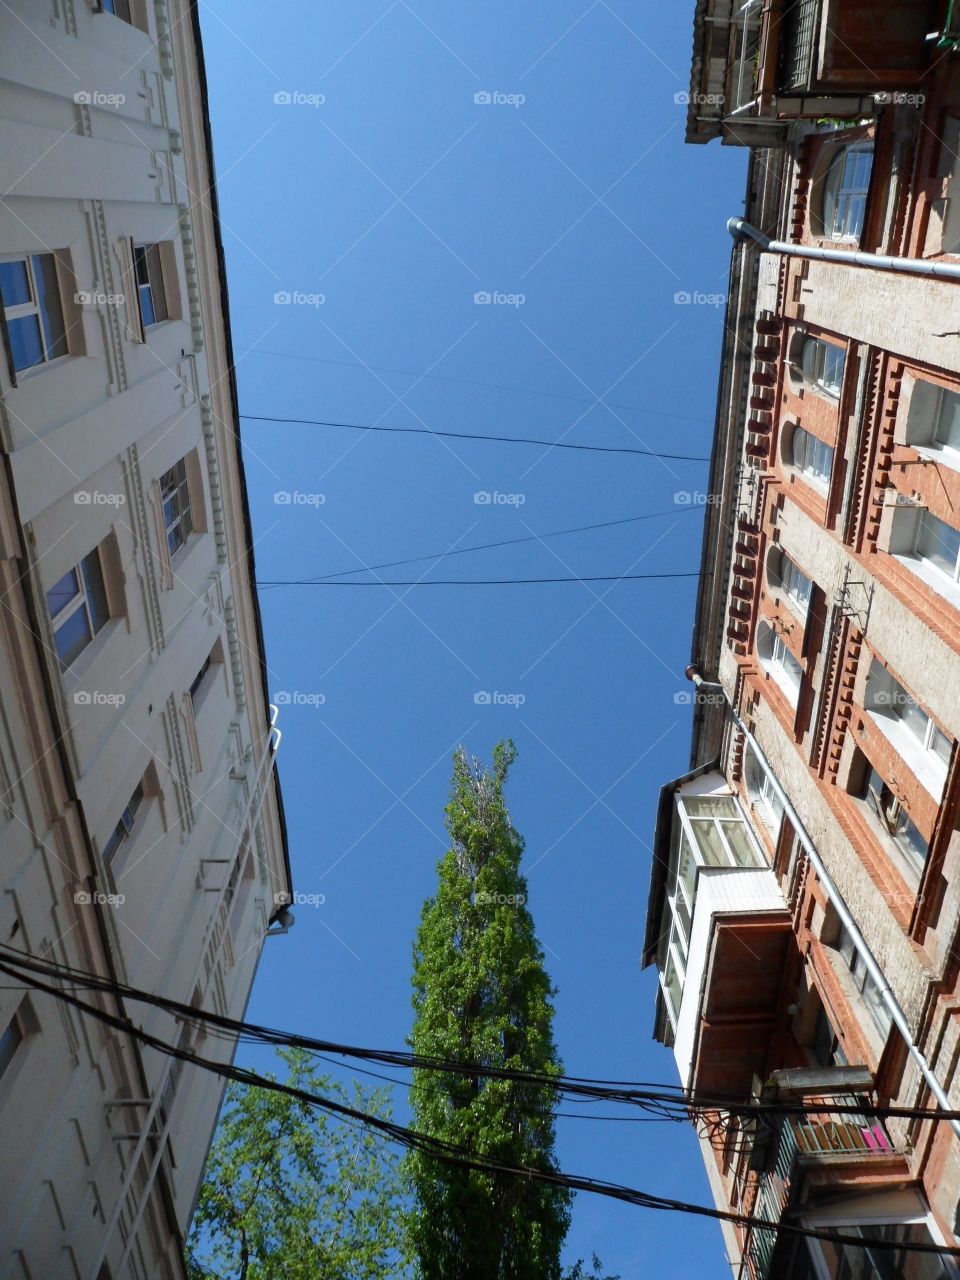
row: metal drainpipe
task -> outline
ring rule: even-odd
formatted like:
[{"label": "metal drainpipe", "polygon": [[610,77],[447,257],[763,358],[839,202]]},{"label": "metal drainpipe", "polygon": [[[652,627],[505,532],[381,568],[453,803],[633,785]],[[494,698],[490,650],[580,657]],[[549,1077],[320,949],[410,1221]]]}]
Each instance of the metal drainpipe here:
[{"label": "metal drainpipe", "polygon": [[[910,1025],[885,976],[878,965],[836,885],[827,870],[792,802],[776,776],[755,738],[749,731],[720,683],[704,681],[695,665],[690,665],[685,673],[698,689],[719,691],[723,695],[733,719],[741,731],[781,802],[801,845],[814,868],[829,900],[837,912],[868,972],[880,991],[880,995],[918,1068],[940,1108],[950,1110],[951,1104],[924,1055],[914,1041]],[[956,1136],[960,1139],[960,1120],[952,1119],[948,1121]]]},{"label": "metal drainpipe", "polygon": [[960,263],[947,263],[929,260],[793,244],[771,238],[741,217],[733,217],[727,220],[727,229],[736,240],[751,240],[766,252],[839,264],[939,279],[960,280]]},{"label": "metal drainpipe", "polygon": [[[127,1169],[109,1219],[105,1225],[100,1247],[90,1272],[90,1280],[96,1280],[106,1257],[113,1233],[117,1226],[139,1166],[140,1160],[162,1100],[171,1069],[176,1059],[168,1058],[151,1099],[140,1133],[128,1161]],[[252,846],[282,734],[275,723],[277,717],[276,708],[272,707],[266,746],[259,762],[241,830],[249,828]],[[136,1230],[154,1183],[171,1122],[168,1115],[159,1134],[155,1135],[157,1150],[149,1167],[146,1182],[141,1192],[134,1220],[128,1231],[128,1236],[119,1267],[125,1264],[136,1238]],[[207,948],[226,888],[226,880],[219,892],[203,942],[197,967],[189,987],[191,994],[203,969]],[[249,815],[259,795],[252,821]],[[261,776],[264,784],[257,790]]]}]

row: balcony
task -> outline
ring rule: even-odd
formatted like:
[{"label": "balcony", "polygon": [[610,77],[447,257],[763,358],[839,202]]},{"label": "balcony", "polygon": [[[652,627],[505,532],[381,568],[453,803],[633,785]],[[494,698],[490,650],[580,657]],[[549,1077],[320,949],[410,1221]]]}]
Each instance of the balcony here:
[{"label": "balcony", "polygon": [[[832,1202],[844,1191],[855,1194],[896,1184],[906,1175],[906,1162],[881,1120],[871,1115],[868,1095],[872,1092],[872,1076],[864,1068],[844,1067],[813,1071],[786,1071],[775,1073],[764,1095],[802,1104],[807,1114],[795,1119],[783,1117],[772,1131],[759,1129],[746,1141],[738,1178],[738,1201],[745,1206],[753,1193],[751,1216],[776,1223],[802,1204],[806,1212],[821,1196]],[[793,1274],[788,1260],[795,1250],[796,1239],[772,1229],[753,1227],[743,1245],[750,1280],[771,1280]],[[828,1109],[840,1106],[852,1110],[840,1116]]]}]

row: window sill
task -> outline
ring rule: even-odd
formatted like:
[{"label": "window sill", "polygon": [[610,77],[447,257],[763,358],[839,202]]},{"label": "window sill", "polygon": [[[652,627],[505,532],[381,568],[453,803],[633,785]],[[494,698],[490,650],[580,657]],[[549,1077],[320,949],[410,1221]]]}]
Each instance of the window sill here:
[{"label": "window sill", "polygon": [[960,609],[960,584],[928,563],[924,558],[914,554],[902,554],[890,552],[894,559],[955,609]]},{"label": "window sill", "polygon": [[888,715],[868,709],[867,714],[913,774],[919,784],[936,800],[941,801],[947,774],[947,768],[934,753],[919,746],[911,733],[901,725],[900,721]]},{"label": "window sill", "polygon": [[[90,683],[83,678],[89,674],[124,619],[119,616],[110,619],[71,664],[67,669],[60,669],[64,690],[70,700],[72,693],[77,692],[81,684]],[[54,647],[53,656],[59,667],[59,661]]]}]

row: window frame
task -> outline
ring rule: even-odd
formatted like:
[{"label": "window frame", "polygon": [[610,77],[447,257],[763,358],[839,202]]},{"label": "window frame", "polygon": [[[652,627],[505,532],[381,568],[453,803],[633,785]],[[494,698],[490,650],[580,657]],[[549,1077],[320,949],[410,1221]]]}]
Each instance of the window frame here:
[{"label": "window frame", "polygon": [[[858,244],[862,236],[873,169],[874,145],[871,139],[841,144],[831,159],[824,175],[820,202],[822,237],[838,242]],[[848,173],[858,168],[858,161],[852,159],[869,153],[870,161],[863,184],[848,181]],[[851,218],[851,209],[859,210]]]},{"label": "window frame", "polygon": [[[170,303],[163,265],[162,242],[133,242],[132,247],[134,281],[137,291],[137,298],[141,324],[144,333],[170,319]],[[150,313],[153,318],[148,320],[144,307],[145,290],[149,301]],[[157,300],[162,304],[162,315],[158,314]]]},{"label": "window frame", "polygon": [[[910,767],[919,782],[936,798],[942,797],[954,743],[929,714],[890,671],[874,658],[868,671],[864,697],[864,708],[884,735]],[[887,690],[882,687],[871,695],[872,681],[893,686]],[[918,716],[923,718],[923,732],[917,732]],[[946,746],[946,757],[937,749],[939,745]],[[913,716],[906,715],[907,707],[913,710]]]},{"label": "window frame", "polygon": [[[192,534],[196,532],[189,470],[186,456],[177,461],[160,476],[158,483],[160,493],[161,519],[171,562],[187,544]],[[176,504],[176,510],[168,517],[167,504]]]},{"label": "window frame", "polygon": [[124,846],[128,844],[138,824],[137,816],[142,813],[147,796],[142,777],[126,804],[117,823],[101,849],[101,855],[105,863],[113,868],[117,865],[116,860],[118,854]]},{"label": "window frame", "polygon": [[[829,490],[835,463],[835,448],[820,439],[797,422],[792,428],[789,441],[788,461],[793,470],[809,484],[825,493]],[[827,466],[826,472],[814,465],[820,457],[826,458]],[[798,442],[802,443],[802,460],[798,460]]]},{"label": "window frame", "polygon": [[[839,400],[842,390],[846,356],[845,349],[822,338],[807,334],[803,339],[800,352],[799,366],[805,382],[810,386],[832,400]],[[827,379],[828,360],[837,367],[835,379]],[[808,362],[807,352],[814,350],[814,358]]]},{"label": "window frame", "polygon": [[[76,565],[69,569],[44,593],[54,639],[54,647],[61,672],[67,672],[110,622],[112,614],[106,584],[101,546],[99,543]],[[66,650],[73,655],[68,660],[60,650],[59,634],[74,617],[80,611],[84,613],[88,637],[77,651]],[[72,574],[77,584],[77,591],[54,614],[50,601],[51,595]],[[102,618],[91,606],[91,589],[86,570],[87,564],[94,566],[99,577],[99,584],[104,610]]]},{"label": "window frame", "polygon": [[[784,695],[792,707],[796,709],[803,686],[805,672],[802,663],[793,654],[787,645],[783,636],[765,619],[761,619],[758,625],[755,649],[760,664]],[[764,652],[768,636],[770,647],[769,654]]]},{"label": "window frame", "polygon": [[[799,567],[790,555],[782,548],[778,548],[777,560],[771,565],[773,582],[771,584],[784,595],[797,617],[804,621],[808,616],[813,587],[813,581]],[[805,588],[797,589],[800,582],[805,583]]]},{"label": "window frame", "polygon": [[[0,264],[23,263],[30,301],[6,304],[0,297],[9,346],[9,356],[13,375],[23,375],[49,366],[68,357],[70,353],[68,330],[57,254],[51,250],[38,253],[0,254]],[[23,365],[17,365],[13,338],[10,327],[12,322],[35,317],[41,352],[41,359]],[[49,258],[52,263],[56,286],[56,299],[59,306],[60,332],[51,342],[48,337],[48,326],[52,324],[41,300],[46,296],[38,286],[38,272],[35,260]],[[55,347],[62,344],[64,350],[55,351]]]}]

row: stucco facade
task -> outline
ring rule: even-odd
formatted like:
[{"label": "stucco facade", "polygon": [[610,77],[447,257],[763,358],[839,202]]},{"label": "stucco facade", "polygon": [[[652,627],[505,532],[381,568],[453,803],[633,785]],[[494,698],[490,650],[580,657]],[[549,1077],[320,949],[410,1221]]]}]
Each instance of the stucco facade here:
[{"label": "stucco facade", "polygon": [[[735,245],[703,562],[721,570],[702,579],[691,662],[706,682],[696,696],[690,775],[663,788],[644,954],[661,972],[656,1035],[674,1048],[684,1084],[743,1096],[837,1097],[924,1109],[936,1105],[890,1009],[888,992],[950,1105],[960,1108],[958,944],[960,937],[960,578],[960,279],[926,279],[880,263],[852,264],[855,251],[956,265],[960,64],[946,36],[935,44],[947,7],[826,3],[758,6],[735,31],[733,10],[720,1],[698,4],[691,98],[721,100],[691,108],[687,139],[752,146],[745,218],[783,250],[746,238]],[[948,1258],[909,1252],[909,1243],[957,1245],[960,1144],[948,1124],[893,1118],[880,1130],[863,1116],[842,1132],[828,1114],[805,1136],[788,1123],[766,1147],[719,1114],[700,1131],[717,1205],[750,1216],[862,1234],[889,1233],[891,1275],[953,1276]],[[756,1279],[860,1274],[857,1253],[728,1223],[723,1232],[733,1274]],[[731,717],[734,707],[784,791],[832,884],[828,893],[763,765]],[[729,827],[722,852],[698,795],[706,792]],[[810,260],[797,250],[840,250],[840,260]],[[752,62],[748,92],[737,77],[744,50]],[[717,875],[730,885],[729,901],[717,903]],[[864,952],[879,966],[882,984],[870,974]],[[811,40],[800,74],[800,35]]]},{"label": "stucco facade", "polygon": [[[274,754],[279,738],[268,701],[238,429],[229,330],[196,14],[189,0],[99,6],[86,0],[13,0],[0,20],[0,113],[5,143],[0,162],[0,293],[3,303],[0,416],[4,465],[0,480],[0,839],[0,948],[14,948],[238,1018],[244,1011],[266,931],[290,897],[290,872]],[[223,1088],[217,1076],[148,1049],[46,995],[6,986],[0,992],[0,1275],[29,1278],[180,1277],[181,1251]],[[222,1061],[233,1046],[150,1008],[106,1002],[168,1042]]]}]

